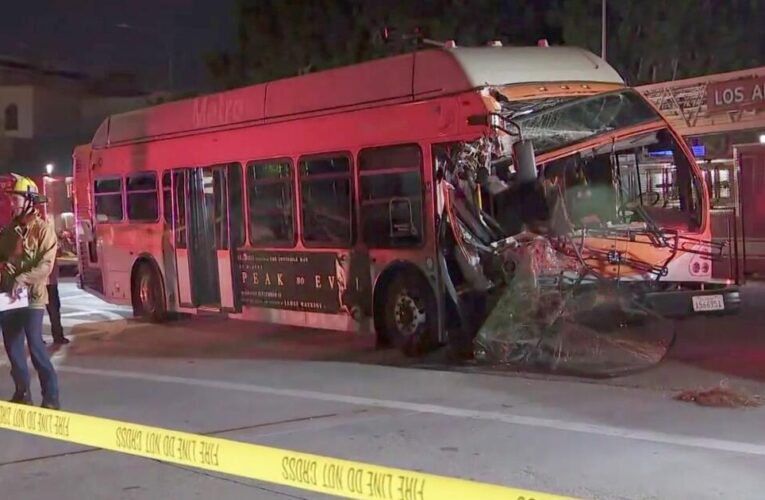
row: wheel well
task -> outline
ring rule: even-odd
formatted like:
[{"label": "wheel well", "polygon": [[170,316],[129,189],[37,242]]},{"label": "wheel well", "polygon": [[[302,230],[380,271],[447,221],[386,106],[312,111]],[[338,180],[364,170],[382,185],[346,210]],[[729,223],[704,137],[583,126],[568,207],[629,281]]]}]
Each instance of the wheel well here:
[{"label": "wheel well", "polygon": [[165,306],[167,305],[167,301],[164,278],[160,269],[152,255],[141,255],[134,263],[131,272],[130,282],[131,288],[131,301],[135,301],[134,293],[137,276],[139,270],[143,264],[147,264],[156,274],[158,278],[160,289],[161,287],[162,296]]},{"label": "wheel well", "polygon": [[381,314],[387,289],[398,274],[405,271],[412,272],[425,282],[431,288],[431,293],[435,294],[432,285],[423,271],[417,266],[409,262],[398,261],[391,264],[383,271],[376,281],[373,291],[373,306],[372,313],[375,333],[379,340],[384,333],[383,315]]}]

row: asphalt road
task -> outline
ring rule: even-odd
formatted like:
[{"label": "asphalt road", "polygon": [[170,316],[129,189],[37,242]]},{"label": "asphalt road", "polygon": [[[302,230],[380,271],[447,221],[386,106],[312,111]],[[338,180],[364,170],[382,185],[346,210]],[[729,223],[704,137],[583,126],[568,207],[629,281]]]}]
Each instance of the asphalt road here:
[{"label": "asphalt road", "polygon": [[[749,393],[765,394],[765,341],[760,338],[765,313],[759,310],[765,294],[757,285],[745,291],[745,311],[737,318],[697,318],[684,323],[671,357],[655,369],[618,379],[593,380],[508,373],[403,360],[393,351],[375,351],[369,338],[208,318],[184,320],[160,326],[129,321],[129,310],[105,304],[65,283],[61,287],[64,320],[73,344],[53,350],[62,385],[62,404],[72,411],[194,432],[211,432],[220,437],[590,499],[760,499],[765,485],[765,409],[706,408],[672,399],[682,389],[713,386],[721,381]],[[156,462],[0,430],[0,482],[3,498],[116,499],[196,498],[247,499],[321,498],[298,490],[210,474]],[[1,373],[0,395],[13,392],[9,375]],[[8,367],[0,355],[0,372]]]}]

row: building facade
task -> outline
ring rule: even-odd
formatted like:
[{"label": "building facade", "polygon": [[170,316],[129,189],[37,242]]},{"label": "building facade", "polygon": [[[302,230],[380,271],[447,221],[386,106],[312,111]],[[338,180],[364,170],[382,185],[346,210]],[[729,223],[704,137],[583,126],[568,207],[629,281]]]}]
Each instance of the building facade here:
[{"label": "building facade", "polygon": [[96,79],[80,73],[34,66],[17,60],[0,57],[0,174],[14,172],[32,176],[45,174],[47,165],[53,165],[56,175],[68,175],[71,171],[71,156],[74,146],[89,141],[97,127],[106,116],[154,104],[168,98],[167,94],[151,93],[141,90],[129,76],[119,75]]}]

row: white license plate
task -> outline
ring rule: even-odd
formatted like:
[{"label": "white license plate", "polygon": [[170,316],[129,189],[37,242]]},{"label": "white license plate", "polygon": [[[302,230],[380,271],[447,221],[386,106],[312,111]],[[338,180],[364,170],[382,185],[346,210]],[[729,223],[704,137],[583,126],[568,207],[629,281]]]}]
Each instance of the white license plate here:
[{"label": "white license plate", "polygon": [[706,295],[704,296],[696,296],[692,297],[693,309],[695,312],[714,311],[725,310],[723,295]]}]

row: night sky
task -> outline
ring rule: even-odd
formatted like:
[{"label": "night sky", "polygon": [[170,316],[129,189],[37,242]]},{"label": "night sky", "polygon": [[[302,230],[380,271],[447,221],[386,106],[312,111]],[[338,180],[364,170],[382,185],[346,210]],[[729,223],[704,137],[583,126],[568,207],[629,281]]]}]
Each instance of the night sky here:
[{"label": "night sky", "polygon": [[[165,86],[167,79],[167,51],[164,44],[165,37],[171,36],[173,41],[176,90],[200,89],[210,82],[204,63],[204,54],[233,44],[235,37],[233,10],[236,0],[0,0],[0,56],[20,57],[32,61],[49,61],[55,65],[95,74],[103,74],[107,69],[136,71],[151,87]],[[137,30],[122,29],[115,26],[122,23],[133,25]]]}]

